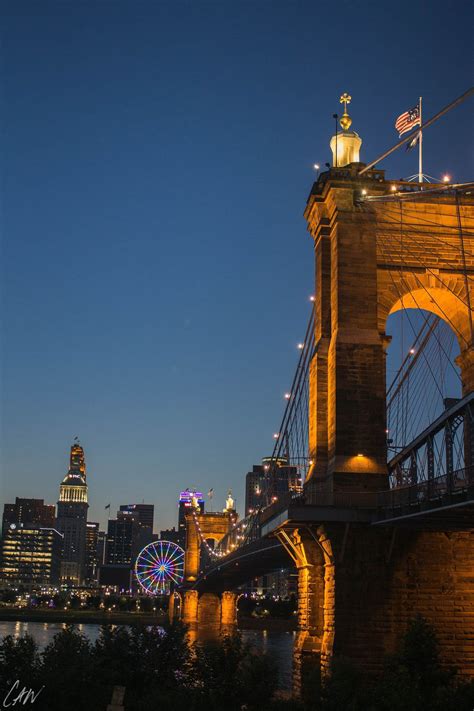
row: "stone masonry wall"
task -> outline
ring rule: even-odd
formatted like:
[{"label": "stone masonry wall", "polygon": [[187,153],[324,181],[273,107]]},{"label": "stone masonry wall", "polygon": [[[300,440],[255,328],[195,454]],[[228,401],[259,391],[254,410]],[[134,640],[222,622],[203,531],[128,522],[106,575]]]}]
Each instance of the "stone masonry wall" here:
[{"label": "stone masonry wall", "polygon": [[377,528],[361,525],[351,527],[342,556],[343,526],[331,525],[328,529],[328,535],[332,543],[335,563],[335,638],[333,652],[350,658],[367,671],[380,671],[384,655],[393,652],[408,624],[418,613],[424,616],[435,628],[440,644],[442,659],[445,664],[458,667],[460,674],[466,677],[474,677],[474,532],[422,532],[406,529]]}]

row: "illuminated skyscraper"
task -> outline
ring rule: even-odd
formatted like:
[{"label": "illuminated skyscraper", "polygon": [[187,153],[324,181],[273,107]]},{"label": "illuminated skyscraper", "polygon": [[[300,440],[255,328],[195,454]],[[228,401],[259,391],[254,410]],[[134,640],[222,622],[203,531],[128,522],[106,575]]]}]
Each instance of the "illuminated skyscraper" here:
[{"label": "illuminated skyscraper", "polygon": [[53,528],[44,528],[37,524],[22,523],[18,524],[11,523],[5,532],[2,542],[2,561],[0,571],[0,576],[4,584],[11,585],[23,585],[31,588],[40,585],[58,584],[59,578],[61,554],[63,541],[60,533]]},{"label": "illuminated skyscraper", "polygon": [[132,566],[139,551],[139,542],[140,526],[138,513],[134,513],[129,511],[118,511],[116,519],[110,519],[108,522],[108,528],[106,546],[106,565],[127,565]]},{"label": "illuminated skyscraper", "polygon": [[133,504],[121,505],[118,509],[122,512],[126,512],[138,515],[138,521],[142,527],[147,527],[153,530],[154,508],[154,504],[148,504],[143,503],[139,504]]},{"label": "illuminated skyscraper", "polygon": [[85,579],[86,567],[86,530],[88,505],[87,496],[86,469],[83,447],[76,441],[71,447],[69,469],[60,486],[60,494],[57,512],[57,528],[64,535],[63,558],[61,564],[61,582],[72,585],[82,585]]}]

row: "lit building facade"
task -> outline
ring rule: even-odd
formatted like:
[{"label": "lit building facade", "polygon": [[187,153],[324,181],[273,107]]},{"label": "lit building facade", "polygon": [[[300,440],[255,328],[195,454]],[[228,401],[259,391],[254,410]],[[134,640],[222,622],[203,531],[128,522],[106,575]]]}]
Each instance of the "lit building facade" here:
[{"label": "lit building facade", "polygon": [[99,566],[100,561],[99,558],[98,540],[99,536],[99,523],[95,522],[86,522],[86,570],[85,575],[86,583],[91,584],[98,582]]},{"label": "lit building facade", "polygon": [[9,585],[22,585],[30,589],[41,586],[58,584],[60,577],[60,569],[63,544],[63,537],[55,528],[46,528],[33,524],[22,523],[18,524],[12,523],[5,532],[2,542],[1,575],[3,583]]},{"label": "lit building facade", "polygon": [[127,565],[132,566],[139,551],[140,526],[138,516],[129,512],[119,511],[116,519],[109,519],[108,525],[105,560],[106,565]]},{"label": "lit building facade", "polygon": [[104,564],[105,560],[106,541],[107,537],[107,532],[99,530],[97,538],[97,555],[99,567]]},{"label": "lit building facade", "polygon": [[61,564],[61,582],[70,585],[83,585],[86,577],[86,551],[87,529],[88,494],[84,451],[80,443],[75,443],[70,449],[70,464],[69,469],[60,486],[60,495],[57,507],[57,529],[64,535],[63,556]]},{"label": "lit building facade", "polygon": [[248,472],[246,476],[245,493],[245,516],[247,516],[260,508],[263,502],[262,498],[265,484],[265,473],[263,465],[254,465],[251,472]]},{"label": "lit building facade", "polygon": [[302,481],[296,466],[289,465],[288,460],[284,458],[274,459],[269,457],[262,459],[262,464],[253,466],[252,471],[247,473],[245,491],[245,512],[246,516],[267,505],[290,493],[296,495],[302,493]]},{"label": "lit building facade", "polygon": [[[245,497],[245,515],[247,516],[270,504],[289,495],[297,495],[302,493],[302,483],[297,467],[290,465],[287,458],[279,458],[274,460],[270,457],[263,458],[261,465],[254,465],[251,472],[246,474]],[[296,591],[296,585],[294,573],[289,568],[262,577],[257,579],[244,588],[250,592],[279,597],[286,597]]]},{"label": "lit building facade", "polygon": [[163,540],[172,542],[180,545],[180,532],[174,527],[170,529],[165,529],[160,531],[160,539]]},{"label": "lit building facade", "polygon": [[138,520],[141,526],[150,528],[153,532],[154,518],[154,504],[143,504],[133,504],[121,505],[119,508],[120,512],[126,512],[138,515]]},{"label": "lit building facade", "polygon": [[99,579],[101,585],[113,586],[119,590],[131,590],[134,565],[139,553],[144,547],[157,538],[153,533],[153,524],[154,506],[147,504],[136,504],[134,505],[121,505],[115,519],[109,519],[105,543],[104,564],[101,564]]},{"label": "lit building facade", "polygon": [[263,458],[262,465],[267,475],[268,487],[268,499],[270,503],[289,493],[297,495],[302,493],[302,481],[296,466],[289,465],[288,460],[283,458],[277,459],[272,462],[272,458]]},{"label": "lit building facade", "polygon": [[54,528],[55,524],[55,505],[45,505],[43,499],[16,498],[14,503],[4,505],[2,524],[2,536],[4,537],[12,524],[18,527],[21,524],[33,524],[41,527],[50,528]]}]

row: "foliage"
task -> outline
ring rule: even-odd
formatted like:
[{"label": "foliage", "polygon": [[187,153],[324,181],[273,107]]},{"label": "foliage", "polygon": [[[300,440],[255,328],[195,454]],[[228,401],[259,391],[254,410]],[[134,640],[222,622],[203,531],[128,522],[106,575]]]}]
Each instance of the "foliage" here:
[{"label": "foliage", "polygon": [[196,708],[217,711],[224,709],[260,709],[271,699],[277,687],[278,677],[276,666],[266,655],[257,656],[248,645],[243,644],[241,636],[237,634],[231,637],[225,637],[220,644],[209,644],[195,647],[194,665],[196,672],[197,687],[199,691]]},{"label": "foliage", "polygon": [[186,628],[177,622],[166,631],[156,627],[102,627],[98,640],[93,645],[72,625],[66,626],[40,654],[33,638],[27,635],[21,638],[5,637],[0,644],[0,689],[4,696],[17,678],[22,686],[36,690],[45,685],[34,705],[35,711],[57,711],[81,709],[104,711],[110,702],[114,685],[126,687],[125,711],[147,711],[151,708],[175,711],[323,711],[427,711],[471,711],[474,706],[474,683],[458,682],[454,671],[441,668],[436,637],[431,627],[421,618],[416,618],[405,635],[396,654],[387,659],[383,674],[377,679],[362,673],[348,659],[335,658],[331,675],[322,685],[316,670],[306,669],[306,682],[302,700],[277,698],[278,677],[275,662],[266,655],[257,654],[236,635],[211,644],[189,645],[186,635]]},{"label": "foliage", "polygon": [[0,592],[0,598],[1,602],[7,603],[11,604],[15,602],[17,597],[17,592],[11,589],[5,589]]},{"label": "foliage", "polygon": [[103,711],[110,702],[114,685],[126,687],[125,708],[129,711],[147,711],[159,702],[160,708],[176,711],[220,711],[224,708],[239,711],[245,704],[248,709],[264,708],[277,686],[276,666],[265,655],[257,657],[242,641],[239,636],[224,638],[221,643],[193,646],[188,643],[185,626],[175,622],[166,632],[157,627],[122,627],[102,626],[98,640],[93,644],[73,625],[67,625],[40,654],[36,643],[30,635],[17,639],[6,637],[0,645],[0,668],[1,688],[5,695],[15,680],[19,679],[21,685],[36,691],[45,686],[35,702],[35,711],[62,711],[67,708]]},{"label": "foliage", "polygon": [[72,625],[66,625],[65,629],[55,635],[54,639],[45,649],[41,657],[40,678],[45,687],[34,708],[44,708],[50,711],[62,711],[67,708],[88,708],[93,701],[96,690],[93,681],[94,668],[92,654],[92,646],[85,636],[78,632],[76,627]]},{"label": "foliage", "polygon": [[41,677],[41,667],[37,644],[32,636],[26,634],[22,637],[16,639],[11,635],[4,637],[0,644],[0,690],[3,699],[16,680],[28,679],[31,686],[38,688],[42,684],[38,682]]}]

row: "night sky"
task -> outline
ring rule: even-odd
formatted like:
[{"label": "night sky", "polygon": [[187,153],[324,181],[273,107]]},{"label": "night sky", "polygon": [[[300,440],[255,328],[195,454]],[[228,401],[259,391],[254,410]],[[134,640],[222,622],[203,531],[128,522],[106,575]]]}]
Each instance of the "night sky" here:
[{"label": "night sky", "polygon": [[[175,524],[177,492],[186,485],[215,490],[215,505],[222,507],[229,486],[242,509],[244,474],[270,452],[298,355],[296,345],[304,335],[313,287],[313,249],[302,214],[314,176],[313,163],[330,161],[329,142],[341,92],[350,92],[353,127],[363,138],[361,159],[368,162],[396,142],[395,118],[423,97],[425,119],[469,88],[471,11],[469,2],[413,2],[408,5],[385,2],[70,2],[6,2],[2,4],[2,123],[3,347],[3,502],[23,495],[56,502],[73,437],[78,434],[86,452],[90,503],[89,520],[105,521],[104,506],[110,502],[112,514],[122,503],[155,503],[155,529]],[[471,104],[464,103],[424,134],[425,171],[438,178],[446,171],[459,183],[473,178],[469,147]],[[400,150],[381,166],[395,179],[417,172],[417,153]]]}]

